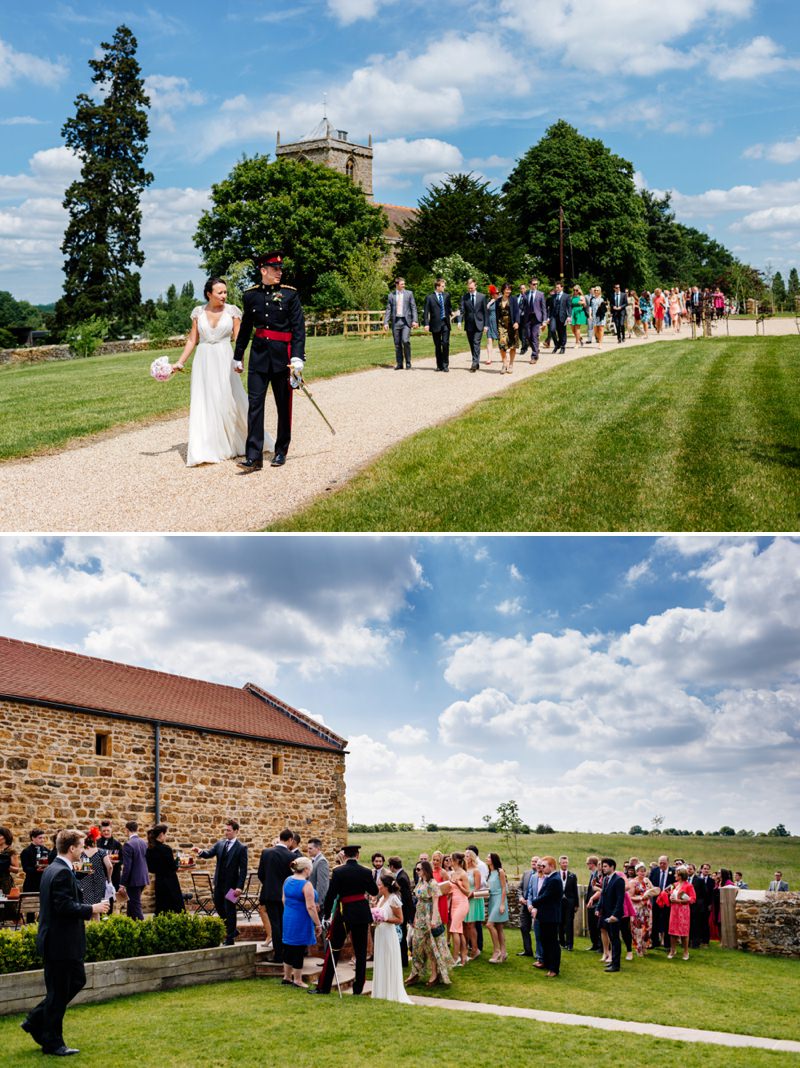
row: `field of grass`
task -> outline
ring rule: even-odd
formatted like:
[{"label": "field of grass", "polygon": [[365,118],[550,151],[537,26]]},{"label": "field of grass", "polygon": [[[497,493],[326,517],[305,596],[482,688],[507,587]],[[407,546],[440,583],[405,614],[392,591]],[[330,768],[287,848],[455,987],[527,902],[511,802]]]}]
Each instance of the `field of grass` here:
[{"label": "field of grass", "polygon": [[640,836],[558,832],[551,835],[522,835],[517,839],[518,865],[515,859],[513,846],[509,847],[501,835],[484,831],[458,832],[444,830],[433,832],[418,831],[389,833],[350,834],[350,840],[362,845],[361,860],[368,864],[372,852],[381,851],[385,856],[400,855],[407,866],[412,866],[421,852],[462,850],[469,845],[477,845],[482,856],[491,850],[500,855],[507,872],[515,874],[528,867],[531,855],[568,855],[572,868],[582,876],[585,870],[585,858],[591,854],[614,857],[618,864],[634,855],[649,864],[663,854],[697,863],[709,862],[713,870],[723,867],[742,871],[751,889],[766,889],[776,869],[782,871],[792,890],[800,888],[800,838],[697,836]]},{"label": "field of grass", "polygon": [[[141,1068],[228,1068],[243,1068],[284,1063],[301,1068],[374,1068],[376,1061],[411,1064],[482,1060],[502,1067],[556,1054],[572,1065],[589,1065],[604,1061],[614,1063],[680,1063],[691,1058],[701,1058],[704,1068],[781,1068],[800,1063],[800,1055],[697,1045],[605,1031],[378,1002],[363,998],[312,998],[274,981],[249,980],[125,998],[68,1010],[64,1027],[66,1041],[81,1048],[80,1063],[90,1068],[125,1062]],[[41,1064],[41,1053],[29,1037],[19,1029],[20,1016],[0,1018],[0,1046],[3,1064],[17,1068]],[[566,982],[559,989],[562,1011],[575,1011]],[[537,1005],[544,982],[538,983],[531,977],[528,1005]],[[662,997],[668,1010],[677,985],[673,981]],[[673,1009],[671,1022],[682,1024],[679,1012]],[[652,1000],[663,1000],[651,989]]]},{"label": "field of grass", "polygon": [[[93,357],[89,359],[0,366],[0,459],[25,456],[66,445],[76,439],[113,428],[178,414],[189,409],[190,374],[173,377],[168,383],[156,383],[149,375],[150,364],[157,356],[166,355],[174,363],[180,350],[170,349]],[[331,337],[309,339],[307,349],[307,373],[309,382],[372,367],[394,365],[394,348],[389,336],[367,341]],[[413,354],[420,358],[432,355],[433,347],[429,334],[413,338]]]},{"label": "field of grass", "polygon": [[466,415],[402,442],[338,492],[269,529],[295,531],[479,531],[796,530],[800,521],[800,392],[797,388],[800,348],[797,337],[668,342],[629,349],[615,346],[603,355],[563,365],[478,404]]}]

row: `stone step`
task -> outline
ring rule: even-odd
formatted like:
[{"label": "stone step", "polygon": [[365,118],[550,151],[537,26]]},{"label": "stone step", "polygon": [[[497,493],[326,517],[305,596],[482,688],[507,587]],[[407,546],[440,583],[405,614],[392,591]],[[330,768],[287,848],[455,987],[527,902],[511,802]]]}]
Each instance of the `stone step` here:
[{"label": "stone step", "polygon": [[[271,960],[261,960],[259,954],[255,968],[255,977],[262,978],[281,979],[283,975],[283,965],[275,963]],[[337,967],[339,986],[343,993],[351,993],[354,980],[354,969],[352,964],[341,960]],[[312,983],[316,982],[322,967],[322,959],[313,957],[305,957],[302,972],[303,979]],[[336,992],[337,986],[335,978],[332,993]]]}]

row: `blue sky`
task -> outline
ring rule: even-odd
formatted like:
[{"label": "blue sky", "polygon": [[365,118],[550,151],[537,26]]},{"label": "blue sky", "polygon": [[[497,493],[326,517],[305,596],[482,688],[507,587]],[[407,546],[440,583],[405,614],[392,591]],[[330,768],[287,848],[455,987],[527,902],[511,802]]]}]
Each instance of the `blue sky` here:
[{"label": "blue sky", "polygon": [[202,281],[192,235],[212,183],[223,179],[243,152],[273,152],[278,128],[284,141],[302,137],[319,122],[326,94],[329,118],[356,140],[375,139],[375,199],[412,206],[429,183],[452,171],[473,170],[499,186],[522,153],[560,116],[632,161],[641,182],[656,190],[672,189],[679,219],[708,231],[756,266],[787,270],[800,262],[800,26],[791,0],[635,0],[568,0],[556,6],[545,0],[406,1],[400,8],[383,0],[302,0],[282,7],[243,0],[221,4],[198,0],[136,5],[99,0],[90,6],[55,0],[33,5],[16,5],[0,28],[0,288],[39,303],[60,295],[63,218],[60,200],[77,167],[59,136],[77,93],[89,90],[88,60],[121,22],[129,24],[139,40],[139,57],[152,99],[151,167],[156,179],[144,197],[144,296],[155,296],[171,282]]},{"label": "blue sky", "polygon": [[0,616],[7,636],[238,686],[254,681],[348,737],[347,788],[350,819],[474,823],[513,797],[529,822],[587,831],[623,830],[663,814],[667,826],[712,830],[724,823],[764,831],[780,822],[800,834],[800,540],[791,538],[645,537],[98,537],[0,538]]}]

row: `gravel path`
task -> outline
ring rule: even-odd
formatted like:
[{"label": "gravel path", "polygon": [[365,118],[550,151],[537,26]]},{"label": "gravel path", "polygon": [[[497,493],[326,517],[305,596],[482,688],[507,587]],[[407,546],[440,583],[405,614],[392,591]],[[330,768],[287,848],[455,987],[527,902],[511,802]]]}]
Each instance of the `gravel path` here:
[{"label": "gravel path", "polygon": [[[555,358],[544,348],[538,366],[518,359],[513,375],[500,375],[497,360],[471,375],[466,351],[452,356],[450,374],[435,374],[433,358],[416,361],[411,372],[380,368],[313,383],[313,339],[308,366],[310,391],[337,431],[333,437],[305,396],[295,398],[293,439],[286,467],[242,476],[233,461],[187,469],[185,463],[188,422],[186,416],[108,435],[51,455],[0,464],[0,530],[23,532],[99,531],[106,532],[190,531],[211,532],[258,530],[306,505],[323,492],[338,487],[391,446],[422,429],[454,418],[475,402],[562,363],[598,354],[596,345],[575,349],[570,337],[566,354]],[[767,324],[768,334],[796,333],[794,320],[772,320]],[[731,323],[731,334],[755,335],[753,322]],[[267,398],[268,428],[274,430],[274,404]],[[603,344],[603,352],[618,348],[613,336]],[[644,340],[632,338],[625,347],[642,344]],[[660,340],[673,340],[676,336],[668,331]]]}]

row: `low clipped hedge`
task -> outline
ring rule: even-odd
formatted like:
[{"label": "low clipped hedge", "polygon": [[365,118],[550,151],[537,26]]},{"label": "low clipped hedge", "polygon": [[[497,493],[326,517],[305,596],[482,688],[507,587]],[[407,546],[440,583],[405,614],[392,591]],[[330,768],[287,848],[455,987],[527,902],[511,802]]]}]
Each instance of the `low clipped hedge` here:
[{"label": "low clipped hedge", "polygon": [[[86,925],[87,952],[86,963],[218,947],[225,937],[225,924],[218,917],[200,916],[187,913],[166,913],[138,922],[125,916],[113,916]],[[44,967],[36,946],[37,926],[29,925],[16,932],[0,930],[0,974],[32,970]]]}]

